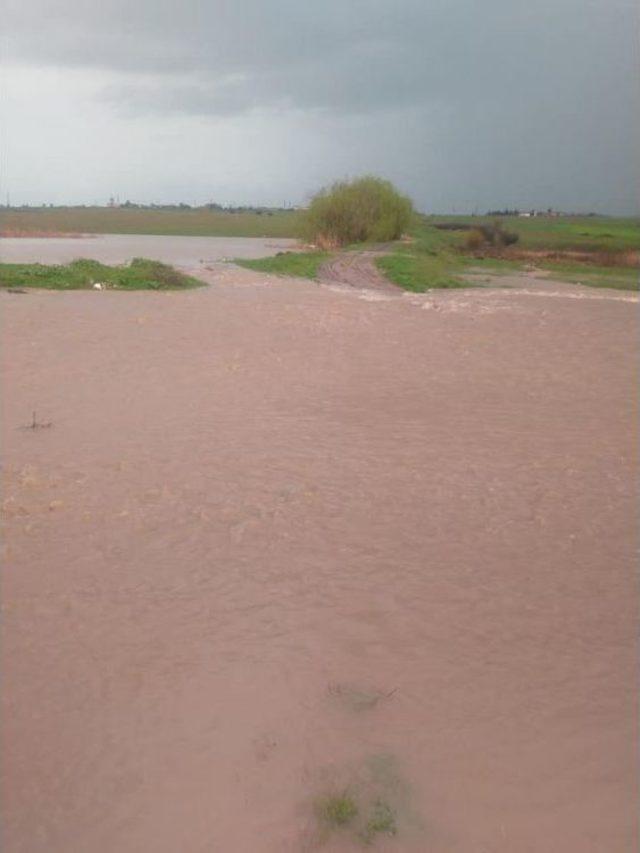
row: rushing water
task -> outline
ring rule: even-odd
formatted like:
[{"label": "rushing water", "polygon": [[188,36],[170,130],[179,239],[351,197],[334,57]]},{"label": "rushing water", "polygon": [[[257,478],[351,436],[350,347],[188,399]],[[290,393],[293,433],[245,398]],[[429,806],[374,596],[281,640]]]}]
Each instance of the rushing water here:
[{"label": "rushing water", "polygon": [[[4,848],[5,853],[232,853],[359,850],[371,816],[382,802],[396,835],[374,832],[372,849],[421,853],[629,853],[635,848],[635,604],[633,509],[635,460],[633,438],[635,306],[621,301],[446,293],[429,311],[405,299],[375,302],[301,282],[266,283],[251,273],[217,270],[210,288],[182,293],[1,293],[4,322],[5,567],[3,596]],[[325,797],[346,792],[360,813],[334,831],[317,811]]]}]

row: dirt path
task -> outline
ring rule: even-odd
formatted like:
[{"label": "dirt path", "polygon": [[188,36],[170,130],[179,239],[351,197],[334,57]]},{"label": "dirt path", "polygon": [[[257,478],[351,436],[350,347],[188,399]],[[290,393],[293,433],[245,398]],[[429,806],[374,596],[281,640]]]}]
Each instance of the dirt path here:
[{"label": "dirt path", "polygon": [[385,254],[385,248],[379,248],[362,251],[356,251],[339,253],[321,267],[318,278],[323,283],[384,292],[390,293],[397,292],[398,288],[386,279],[376,266],[375,260]]},{"label": "dirt path", "polygon": [[[358,831],[379,800],[394,817],[396,836],[379,835],[370,849],[380,853],[631,853],[637,849],[638,712],[637,681],[637,304],[630,295],[537,290],[535,282],[512,288],[407,294],[334,287],[266,276],[220,264],[203,273],[213,286],[181,293],[95,291],[0,293],[3,324],[4,561],[2,599],[3,853],[206,853],[357,853],[364,849]],[[357,820],[326,838],[317,818],[318,801],[346,790],[357,800]],[[33,410],[48,428],[31,429]]]},{"label": "dirt path", "polygon": [[[434,306],[452,309],[458,303],[467,303],[469,298],[482,301],[476,290],[456,289],[446,290],[436,289],[420,294],[410,293],[390,282],[380,271],[374,262],[388,251],[388,246],[381,245],[375,248],[338,253],[320,268],[318,279],[321,284],[361,291],[365,297],[373,299],[401,298],[424,304],[430,300]],[[545,294],[561,298],[638,301],[638,295],[631,292],[595,288],[554,280],[549,271],[536,269],[510,274],[493,274],[489,271],[472,269],[461,276],[476,288],[481,287],[485,293],[490,292],[493,299],[505,294],[540,295]]]}]

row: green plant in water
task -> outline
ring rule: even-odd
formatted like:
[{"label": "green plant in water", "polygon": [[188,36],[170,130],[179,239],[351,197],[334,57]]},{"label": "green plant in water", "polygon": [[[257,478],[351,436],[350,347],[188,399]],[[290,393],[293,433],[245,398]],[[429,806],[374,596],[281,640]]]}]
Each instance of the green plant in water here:
[{"label": "green plant in water", "polygon": [[374,803],[372,812],[366,823],[362,833],[362,839],[365,844],[370,844],[374,841],[376,836],[382,834],[392,836],[396,835],[397,829],[395,815],[391,807],[385,801],[378,800]]},{"label": "green plant in water", "polygon": [[318,811],[320,819],[328,826],[333,827],[340,827],[345,826],[351,822],[358,814],[358,808],[353,798],[346,791],[344,793],[327,797],[320,802],[318,806]]}]

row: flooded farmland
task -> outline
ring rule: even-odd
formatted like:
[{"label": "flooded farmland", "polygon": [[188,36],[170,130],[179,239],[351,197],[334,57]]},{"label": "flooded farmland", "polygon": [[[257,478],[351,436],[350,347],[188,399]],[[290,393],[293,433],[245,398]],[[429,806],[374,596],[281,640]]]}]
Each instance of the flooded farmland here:
[{"label": "flooded farmland", "polygon": [[[370,849],[408,853],[631,853],[636,841],[636,561],[638,541],[634,529],[637,300],[601,291],[576,300],[553,293],[459,291],[418,297],[368,298],[307,282],[279,280],[214,263],[223,256],[265,252],[265,244],[199,245],[192,255],[172,238],[140,238],[161,248],[99,237],[89,256],[114,263],[137,253],[192,267],[211,286],[186,292],[0,292],[3,330],[4,559],[2,635],[5,849],[9,853],[174,853],[178,851],[346,851]],[[46,257],[6,241],[2,260],[68,260],[78,252],[50,239]]]},{"label": "flooded farmland", "polygon": [[224,259],[265,257],[292,248],[296,245],[296,240],[279,238],[275,239],[140,235],[79,235],[75,237],[17,237],[0,239],[0,263],[27,263],[66,264],[78,258],[90,258],[106,264],[125,264],[136,257],[146,257],[176,266],[197,269]]}]

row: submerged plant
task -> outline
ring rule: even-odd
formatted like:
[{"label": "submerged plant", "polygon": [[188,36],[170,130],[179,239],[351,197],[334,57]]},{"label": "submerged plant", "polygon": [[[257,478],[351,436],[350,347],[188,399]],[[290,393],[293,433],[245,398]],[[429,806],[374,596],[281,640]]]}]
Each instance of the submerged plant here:
[{"label": "submerged plant", "polygon": [[365,844],[371,844],[377,835],[383,835],[394,836],[397,832],[396,818],[393,810],[384,800],[377,800],[374,804],[370,815],[361,834],[362,839]]},{"label": "submerged plant", "polygon": [[320,801],[318,805],[318,816],[325,825],[336,828],[345,826],[351,822],[358,814],[358,808],[356,802],[350,794],[346,791],[341,794],[329,796]]}]

